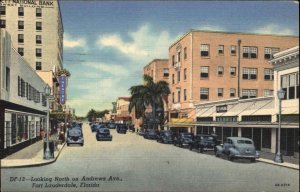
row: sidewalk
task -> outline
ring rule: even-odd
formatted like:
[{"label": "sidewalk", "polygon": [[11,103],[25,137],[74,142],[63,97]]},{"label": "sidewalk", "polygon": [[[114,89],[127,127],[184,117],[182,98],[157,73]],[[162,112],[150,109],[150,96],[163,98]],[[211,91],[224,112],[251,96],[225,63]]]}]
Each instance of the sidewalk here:
[{"label": "sidewalk", "polygon": [[260,158],[256,160],[258,161],[270,164],[273,164],[279,166],[295,169],[298,169],[299,171],[299,159],[292,156],[283,156],[283,163],[278,163],[274,162],[274,160],[275,154],[271,153],[264,152],[260,152]]}]

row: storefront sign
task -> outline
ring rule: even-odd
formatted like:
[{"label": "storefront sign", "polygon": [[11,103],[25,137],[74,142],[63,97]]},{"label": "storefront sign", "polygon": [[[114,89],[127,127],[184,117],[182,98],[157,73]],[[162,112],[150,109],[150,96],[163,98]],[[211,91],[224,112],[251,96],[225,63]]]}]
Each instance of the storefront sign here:
[{"label": "storefront sign", "polygon": [[223,105],[219,106],[216,106],[216,112],[219,113],[227,112],[227,105]]},{"label": "storefront sign", "polygon": [[39,0],[0,0],[0,4],[3,6],[12,6],[27,7],[44,8],[54,8],[54,1],[44,0],[45,1]]},{"label": "storefront sign", "polygon": [[66,96],[66,78],[68,77],[64,76],[59,76],[60,92],[60,104],[63,104],[61,105],[65,104]]}]

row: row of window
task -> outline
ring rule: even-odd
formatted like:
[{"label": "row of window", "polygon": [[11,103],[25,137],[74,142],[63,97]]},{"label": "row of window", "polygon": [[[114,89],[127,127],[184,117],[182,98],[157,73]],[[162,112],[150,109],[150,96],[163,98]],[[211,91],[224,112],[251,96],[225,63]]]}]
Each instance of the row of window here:
[{"label": "row of window", "polygon": [[[23,30],[25,28],[24,25],[24,21],[20,20],[19,22],[18,20],[18,28],[19,30]],[[38,31],[42,31],[42,22],[36,22],[36,30]],[[6,20],[0,20],[0,28],[6,28]]]},{"label": "row of window", "polygon": [[[36,57],[42,57],[42,49],[40,48],[36,48]],[[24,48],[20,47],[18,49],[18,53],[22,56],[24,56]]]},{"label": "row of window", "polygon": [[[6,6],[0,6],[0,15],[6,15]],[[18,16],[24,16],[24,7],[18,7]],[[36,8],[36,17],[42,17],[42,8]]]},{"label": "row of window", "polygon": [[295,73],[294,73],[283,75],[281,77],[281,86],[282,88],[285,92],[284,100],[288,99],[292,99],[299,98],[299,72]]},{"label": "row of window", "polygon": [[[242,116],[242,121],[244,121],[250,122],[248,121],[255,122],[271,122],[271,115],[251,115],[249,116]],[[217,116],[216,118],[216,122],[238,122],[238,116]],[[213,122],[213,117],[197,117],[197,121],[200,122]]]},{"label": "row of window", "polygon": [[[24,43],[24,34],[18,34],[18,43]],[[36,35],[36,44],[42,44],[42,36],[40,35]]]},{"label": "row of window", "polygon": [[[41,93],[38,91],[32,86],[27,82],[25,82],[19,75],[18,78],[18,96],[22,97],[26,97],[27,99],[28,100],[36,102],[34,103],[39,103],[41,102],[40,97]],[[45,95],[43,93],[42,95],[42,106],[47,106],[46,99]]]}]

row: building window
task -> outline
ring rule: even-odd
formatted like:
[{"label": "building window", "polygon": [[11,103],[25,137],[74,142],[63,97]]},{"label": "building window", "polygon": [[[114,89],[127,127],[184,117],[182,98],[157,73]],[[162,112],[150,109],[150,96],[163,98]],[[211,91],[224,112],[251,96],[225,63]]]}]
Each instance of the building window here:
[{"label": "building window", "polygon": [[0,15],[6,15],[6,6],[0,6]]},{"label": "building window", "polygon": [[19,75],[18,78],[18,96],[21,96],[21,79]]},{"label": "building window", "polygon": [[175,82],[175,76],[176,75],[172,74],[172,84],[176,83]]},{"label": "building window", "polygon": [[299,73],[290,73],[292,74],[282,75],[281,78],[281,86],[285,93],[284,99],[292,99],[299,98]]},{"label": "building window", "polygon": [[172,65],[174,68],[175,62],[175,55],[172,55]]},{"label": "building window", "polygon": [[18,7],[18,16],[24,16],[24,7]]},{"label": "building window", "polygon": [[234,88],[230,88],[230,97],[235,97],[236,89]]},{"label": "building window", "polygon": [[47,106],[47,103],[45,94],[42,94],[42,106]]},{"label": "building window", "polygon": [[18,29],[24,29],[24,21],[18,21]]},{"label": "building window", "polygon": [[257,58],[257,47],[243,47],[243,58]]},{"label": "building window", "polygon": [[26,85],[24,80],[22,78],[21,81],[21,97],[25,97],[26,96],[25,93],[25,87],[26,89],[25,85]]},{"label": "building window", "polygon": [[230,48],[231,54],[232,55],[236,55],[236,46],[232,45]]},{"label": "building window", "polygon": [[218,54],[224,54],[224,45],[219,45],[218,48]]},{"label": "building window", "polygon": [[24,43],[24,34],[18,34],[18,43]]},{"label": "building window", "polygon": [[223,75],[224,69],[222,66],[218,66],[218,75]]},{"label": "building window", "polygon": [[6,79],[5,86],[6,91],[9,91],[10,89],[10,68],[8,67],[6,67],[6,76],[5,81]]},{"label": "building window", "polygon": [[164,68],[163,71],[163,76],[165,77],[169,77],[169,69],[168,68]]},{"label": "building window", "polygon": [[22,56],[24,56],[24,48],[18,48],[18,53]]},{"label": "building window", "polygon": [[0,20],[0,28],[6,28],[6,20]]},{"label": "building window", "polygon": [[177,71],[177,82],[180,82],[180,71]]},{"label": "building window", "polygon": [[42,49],[40,48],[36,48],[36,57],[42,57]]},{"label": "building window", "polygon": [[255,68],[243,68],[243,79],[248,80],[252,79],[252,80],[257,78],[257,69]]},{"label": "building window", "polygon": [[180,102],[180,98],[181,92],[180,90],[176,91],[178,92],[178,102]]},{"label": "building window", "polygon": [[36,70],[42,70],[42,63],[40,62],[36,62]]},{"label": "building window", "polygon": [[278,48],[264,48],[264,58],[267,59],[272,59],[274,54],[279,52],[280,49]]},{"label": "building window", "polygon": [[180,62],[181,60],[181,52],[179,50],[177,53],[177,62]]},{"label": "building window", "polygon": [[264,79],[267,80],[273,80],[274,78],[274,73],[272,69],[264,69]]},{"label": "building window", "polygon": [[255,89],[243,89],[242,92],[242,99],[255,98],[257,97],[257,90]]},{"label": "building window", "polygon": [[175,103],[174,98],[174,92],[172,92],[172,103]]},{"label": "building window", "polygon": [[41,17],[42,15],[42,9],[40,8],[36,8],[36,17]]},{"label": "building window", "polygon": [[187,73],[187,69],[185,67],[184,72],[184,80],[188,79],[187,78],[187,74],[185,73]]},{"label": "building window", "polygon": [[265,89],[264,92],[264,97],[274,96],[273,95],[273,90]]},{"label": "building window", "polygon": [[209,98],[209,88],[200,88],[200,99],[203,100],[208,100]]},{"label": "building window", "polygon": [[223,88],[218,88],[218,97],[223,97]]},{"label": "building window", "polygon": [[230,75],[232,76],[236,76],[236,67],[230,67]]},{"label": "building window", "polygon": [[187,96],[186,89],[184,89],[184,101],[188,100],[187,99]]},{"label": "building window", "polygon": [[208,78],[209,76],[209,67],[205,66],[201,66],[203,67],[200,67],[200,77],[203,78]]},{"label": "building window", "polygon": [[187,47],[185,47],[184,50],[184,59],[187,59]]},{"label": "building window", "polygon": [[209,45],[207,44],[201,44],[200,51],[200,55],[203,57],[209,56]]},{"label": "building window", "polygon": [[40,35],[36,35],[36,44],[42,44],[42,36]]},{"label": "building window", "polygon": [[26,97],[28,101],[29,99],[29,85],[30,84],[26,83]]},{"label": "building window", "polygon": [[42,22],[36,22],[36,30],[42,30]]}]

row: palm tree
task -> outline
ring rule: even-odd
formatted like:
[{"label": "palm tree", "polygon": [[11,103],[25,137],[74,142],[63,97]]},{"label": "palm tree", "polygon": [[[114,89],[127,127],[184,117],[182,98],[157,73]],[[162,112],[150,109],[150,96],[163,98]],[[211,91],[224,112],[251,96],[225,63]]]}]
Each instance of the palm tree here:
[{"label": "palm tree", "polygon": [[151,106],[152,108],[152,116],[154,119],[154,128],[156,128],[157,110],[158,109],[159,109],[163,110],[164,106],[163,97],[164,95],[168,95],[170,94],[170,90],[167,82],[165,81],[153,82],[153,78],[147,75],[144,75],[144,80],[145,84],[143,85],[132,86],[129,90],[131,94],[131,96],[128,111],[131,112],[134,107],[137,113],[137,117],[139,117],[143,115],[146,109],[146,106]]}]

